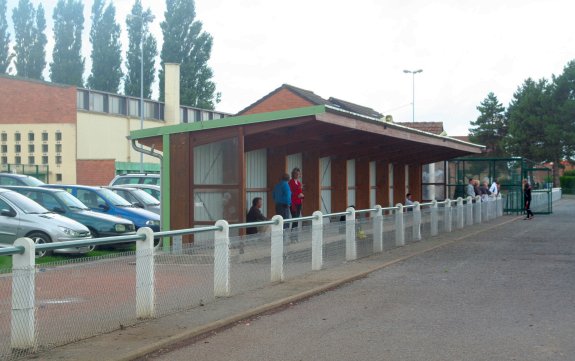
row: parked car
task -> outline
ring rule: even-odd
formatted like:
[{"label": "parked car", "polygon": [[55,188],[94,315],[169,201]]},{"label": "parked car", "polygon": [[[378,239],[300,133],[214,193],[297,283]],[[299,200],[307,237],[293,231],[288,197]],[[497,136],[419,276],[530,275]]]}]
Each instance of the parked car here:
[{"label": "parked car", "polygon": [[155,198],[141,189],[130,187],[116,186],[108,187],[108,188],[137,207],[153,212],[160,215],[161,210],[160,206],[160,202]]},{"label": "parked car", "polygon": [[107,237],[129,235],[136,233],[134,223],[126,219],[92,211],[79,200],[69,193],[62,189],[55,189],[43,187],[8,186],[7,188],[15,191],[33,200],[49,210],[65,216],[82,224],[89,229],[93,237]]},{"label": "parked car", "polygon": [[33,186],[39,186],[45,183],[36,178],[31,176],[21,174],[9,173],[0,173],[0,186],[7,185]]},{"label": "parked car", "polygon": [[160,216],[154,213],[134,206],[129,202],[109,189],[103,187],[76,185],[53,185],[51,184],[42,186],[49,188],[63,189],[70,193],[77,198],[84,204],[93,211],[107,214],[127,219],[134,223],[136,230],[142,227],[149,227],[155,232],[160,231]]},{"label": "parked car", "polygon": [[[29,237],[37,244],[56,242],[64,242],[74,240],[88,239],[92,238],[90,232],[87,227],[73,220],[48,210],[32,200],[14,191],[6,189],[0,188],[0,243],[11,245],[17,239],[21,237]],[[60,249],[53,251],[54,253],[75,254],[87,253],[94,248],[90,246],[83,247],[73,247]],[[38,251],[35,256],[40,257],[52,252],[46,251]]]},{"label": "parked car", "polygon": [[148,174],[149,173],[131,173],[127,174],[118,175],[110,182],[109,186],[112,186],[126,184],[147,184],[160,185],[160,175],[152,173]]},{"label": "parked car", "polygon": [[141,189],[155,198],[159,201],[161,200],[160,196],[161,192],[160,187],[159,185],[147,184],[125,184],[123,185],[117,185],[117,187],[129,187]]}]

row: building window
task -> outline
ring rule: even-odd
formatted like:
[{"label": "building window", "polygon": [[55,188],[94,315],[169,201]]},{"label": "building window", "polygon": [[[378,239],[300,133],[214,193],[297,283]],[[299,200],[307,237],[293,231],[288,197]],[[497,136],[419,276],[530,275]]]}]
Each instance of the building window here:
[{"label": "building window", "polygon": [[28,159],[28,164],[31,165],[35,164],[35,157],[33,156],[29,156]]},{"label": "building window", "polygon": [[8,163],[7,156],[2,156],[1,159],[1,164],[6,164]]},{"label": "building window", "polygon": [[62,133],[59,131],[58,131],[55,133],[55,137],[56,141],[62,141]]},{"label": "building window", "polygon": [[5,142],[6,140],[7,142],[7,133],[3,132],[2,134],[1,132],[1,141]]},{"label": "building window", "polygon": [[15,156],[15,164],[21,164],[21,157],[19,156]]},{"label": "building window", "polygon": [[138,117],[139,115],[139,100],[135,99],[129,99],[129,115],[134,117]]},{"label": "building window", "polygon": [[42,144],[42,151],[43,153],[47,153],[49,148],[48,144]]},{"label": "building window", "polygon": [[20,153],[21,151],[21,146],[20,144],[16,144],[15,147],[15,153]]},{"label": "building window", "polygon": [[34,134],[33,132],[29,132],[28,135],[28,141],[34,141]]},{"label": "building window", "polygon": [[42,135],[42,141],[48,141],[48,134],[47,132],[43,132]]},{"label": "building window", "polygon": [[78,109],[87,110],[89,109],[89,93],[86,91],[82,90],[78,90],[77,93],[77,107]]},{"label": "building window", "polygon": [[46,165],[47,163],[48,165],[48,156],[42,156],[42,164]]},{"label": "building window", "polygon": [[91,110],[93,111],[100,112],[104,112],[105,110],[105,104],[104,95],[102,94],[94,93],[90,93],[91,98]]},{"label": "building window", "polygon": [[8,149],[8,146],[6,145],[2,145],[1,148],[1,152],[3,153],[7,153]]},{"label": "building window", "polygon": [[60,156],[56,156],[55,159],[56,164],[62,164],[62,157]]},{"label": "building window", "polygon": [[109,96],[108,103],[109,101],[109,113],[116,114],[126,114],[125,98],[118,97],[114,96]]},{"label": "building window", "polygon": [[28,147],[28,152],[30,153],[34,153],[35,149],[35,148],[34,144],[29,144]]},{"label": "building window", "polygon": [[62,180],[62,174],[60,173],[56,173],[56,181],[61,182]]},{"label": "building window", "polygon": [[18,132],[16,132],[15,135],[15,141],[17,142],[21,141],[21,134]]},{"label": "building window", "polygon": [[61,153],[62,151],[62,144],[56,144],[55,148],[56,152],[57,153]]}]

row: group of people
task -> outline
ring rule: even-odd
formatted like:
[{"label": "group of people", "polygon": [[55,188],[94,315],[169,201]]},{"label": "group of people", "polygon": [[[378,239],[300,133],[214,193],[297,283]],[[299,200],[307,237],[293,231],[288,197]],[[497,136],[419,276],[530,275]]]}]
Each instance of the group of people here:
[{"label": "group of people", "polygon": [[490,195],[496,196],[500,191],[500,185],[497,181],[497,179],[494,179],[490,187],[488,184],[488,179],[484,179],[481,184],[478,179],[470,178],[466,190],[466,196],[477,197],[475,196],[480,196],[482,202],[487,201]]},{"label": "group of people", "polygon": [[[301,170],[297,167],[292,170],[291,175],[285,173],[280,180],[275,186],[273,190],[272,195],[275,205],[275,214],[280,215],[285,219],[300,217],[304,198],[303,190],[303,186],[300,180],[301,174]],[[261,211],[263,205],[263,201],[261,197],[255,197],[252,202],[252,206],[249,211],[246,218],[246,222],[258,222],[267,220]],[[246,229],[246,234],[254,234],[258,232],[257,227],[250,227]],[[298,222],[292,222],[292,229],[298,226]],[[283,228],[289,228],[289,223],[285,223]]]}]

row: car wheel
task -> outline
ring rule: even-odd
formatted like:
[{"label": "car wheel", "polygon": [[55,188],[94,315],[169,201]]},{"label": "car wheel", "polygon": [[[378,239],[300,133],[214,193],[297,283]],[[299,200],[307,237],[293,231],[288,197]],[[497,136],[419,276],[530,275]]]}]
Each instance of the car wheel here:
[{"label": "car wheel", "polygon": [[[50,238],[47,234],[40,232],[31,232],[27,237],[31,239],[35,244],[36,245],[50,243],[52,242]],[[41,250],[37,250],[35,254],[36,258],[40,258],[52,254],[52,251]]]}]

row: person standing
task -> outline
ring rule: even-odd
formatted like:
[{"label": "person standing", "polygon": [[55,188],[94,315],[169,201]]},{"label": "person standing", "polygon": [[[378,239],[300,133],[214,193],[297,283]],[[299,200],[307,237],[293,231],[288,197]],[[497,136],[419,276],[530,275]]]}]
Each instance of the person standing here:
[{"label": "person standing", "polygon": [[[281,215],[285,219],[290,219],[291,191],[288,182],[290,177],[286,172],[275,186],[272,193],[273,199],[275,203],[275,210],[277,215]],[[288,228],[290,223],[285,223],[283,228]]]},{"label": "person standing", "polygon": [[[247,214],[246,220],[248,223],[266,221],[266,217],[262,214],[261,209],[263,205],[262,197],[255,197],[252,202],[252,206]],[[246,234],[254,234],[258,233],[258,227],[248,227],[246,230]]]},{"label": "person standing", "polygon": [[531,186],[527,180],[528,179],[524,179],[523,182],[524,199],[526,216],[523,220],[530,220],[534,218],[534,214],[533,213],[530,209],[530,204],[532,199],[531,190]]},{"label": "person standing", "polygon": [[[292,170],[291,176],[292,176],[288,184],[290,188],[291,194],[291,205],[290,210],[292,218],[296,218],[301,217],[302,204],[304,196],[302,183],[299,179],[301,175],[301,170],[297,167]],[[298,227],[298,222],[292,222],[292,228]]]},{"label": "person standing", "polygon": [[499,192],[499,186],[497,182],[497,179],[494,179],[492,184],[489,190],[494,196],[497,196]]},{"label": "person standing", "polygon": [[468,184],[466,188],[466,196],[470,196],[473,198],[475,198],[476,195],[474,189],[474,182],[473,178],[469,178]]}]

